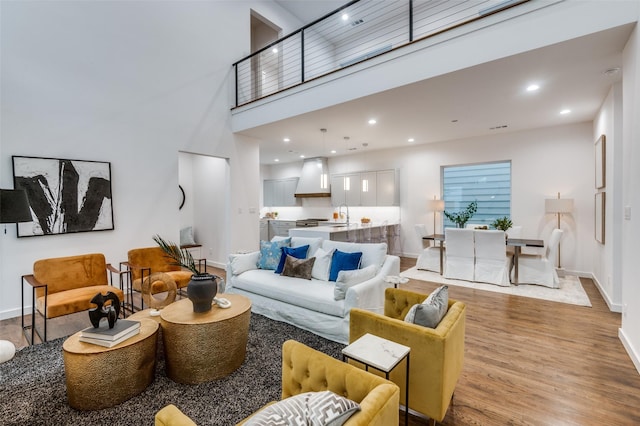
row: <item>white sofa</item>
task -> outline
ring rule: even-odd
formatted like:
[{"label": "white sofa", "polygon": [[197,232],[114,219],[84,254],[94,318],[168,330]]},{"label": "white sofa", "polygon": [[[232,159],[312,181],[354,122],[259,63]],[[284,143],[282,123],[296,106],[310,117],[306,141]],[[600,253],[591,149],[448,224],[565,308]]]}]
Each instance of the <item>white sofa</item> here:
[{"label": "white sofa", "polygon": [[291,248],[309,244],[307,258],[313,257],[318,247],[327,252],[334,249],[349,253],[362,252],[360,269],[373,265],[373,277],[357,284],[347,287],[344,299],[336,300],[335,293],[336,282],[313,279],[309,280],[279,275],[270,270],[257,268],[260,256],[260,251],[242,254],[230,254],[227,266],[227,283],[226,292],[240,294],[250,298],[252,302],[252,312],[260,314],[272,319],[288,323],[339,343],[348,344],[350,310],[355,307],[383,314],[385,288],[393,285],[384,281],[384,277],[391,275],[399,275],[400,263],[399,257],[387,254],[387,243],[372,244],[340,242],[316,238],[292,237]]}]

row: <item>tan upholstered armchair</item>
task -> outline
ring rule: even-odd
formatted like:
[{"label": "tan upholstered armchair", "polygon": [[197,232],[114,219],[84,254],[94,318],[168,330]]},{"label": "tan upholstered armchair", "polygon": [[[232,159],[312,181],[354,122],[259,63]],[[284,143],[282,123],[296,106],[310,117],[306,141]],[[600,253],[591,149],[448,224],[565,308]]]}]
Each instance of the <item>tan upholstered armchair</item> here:
[{"label": "tan upholstered armchair", "polygon": [[[192,272],[182,269],[180,266],[172,264],[173,261],[168,257],[160,247],[148,247],[129,250],[127,266],[131,275],[132,289],[136,291],[141,292],[143,280],[147,278],[152,274],[159,272],[167,273],[175,282],[178,290],[187,286],[192,277]],[[152,293],[159,293],[167,290],[163,281],[159,280],[151,284],[150,288]]]},{"label": "tan upholstered armchair", "polygon": [[[25,336],[29,341],[29,335],[25,332],[31,328],[30,344],[33,344],[35,333],[43,341],[47,341],[47,319],[58,317],[95,308],[90,301],[97,293],[105,294],[109,292],[116,294],[120,301],[124,302],[124,294],[122,290],[109,284],[107,277],[107,269],[118,272],[105,262],[104,254],[87,254],[74,256],[36,260],[33,266],[33,274],[22,276],[22,325]],[[32,290],[31,304],[32,308],[31,325],[25,327],[25,310],[24,287],[25,282],[31,286]],[[44,332],[42,336],[35,324],[36,310],[44,319]]]},{"label": "tan upholstered armchair", "polygon": [[[460,301],[449,300],[448,311],[435,329],[431,329],[415,324],[404,322],[404,318],[412,305],[424,302],[428,295],[388,287],[385,292],[385,300],[384,315],[355,308],[350,311],[350,343],[367,333],[373,334],[410,347],[409,408],[436,421],[443,421],[463,366],[465,329],[465,315],[466,305]],[[401,392],[400,401],[405,401],[405,369],[396,369],[390,373],[390,379],[399,386]]]},{"label": "tan upholstered armchair", "polygon": [[[290,339],[283,344],[282,377],[282,399],[302,393],[329,390],[337,394],[359,403],[361,409],[351,416],[344,425],[349,426],[386,426],[399,424],[399,390],[396,385],[386,380],[313,349]],[[190,420],[175,407],[170,405],[159,411],[156,415],[156,426],[169,426],[188,425]],[[242,426],[250,417],[237,424]]]}]

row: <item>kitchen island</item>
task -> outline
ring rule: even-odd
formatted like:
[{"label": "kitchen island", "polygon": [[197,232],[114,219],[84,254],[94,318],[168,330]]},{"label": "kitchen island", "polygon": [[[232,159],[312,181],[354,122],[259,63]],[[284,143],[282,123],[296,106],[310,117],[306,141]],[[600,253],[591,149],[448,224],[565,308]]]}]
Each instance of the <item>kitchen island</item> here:
[{"label": "kitchen island", "polygon": [[310,237],[320,237],[324,239],[338,241],[367,242],[380,242],[381,240],[388,239],[395,235],[393,231],[398,225],[394,223],[386,223],[388,222],[363,224],[359,223],[337,223],[333,222],[322,226],[299,228],[294,228],[289,230],[289,236]]}]

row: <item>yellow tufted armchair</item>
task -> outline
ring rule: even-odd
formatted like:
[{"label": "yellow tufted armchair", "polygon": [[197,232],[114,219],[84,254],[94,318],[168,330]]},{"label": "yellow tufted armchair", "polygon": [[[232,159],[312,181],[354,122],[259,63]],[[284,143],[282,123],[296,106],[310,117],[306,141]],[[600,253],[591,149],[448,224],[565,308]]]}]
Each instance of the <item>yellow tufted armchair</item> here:
[{"label": "yellow tufted armchair", "polygon": [[[433,421],[443,421],[463,366],[466,307],[464,303],[449,299],[448,311],[434,330],[420,325],[404,322],[404,318],[412,305],[424,302],[428,295],[388,287],[385,292],[384,315],[355,308],[350,311],[350,343],[367,333],[373,334],[410,347],[409,408],[428,417]],[[396,369],[390,373],[390,379],[400,387],[400,400],[405,401],[404,391],[406,382],[404,369]]]},{"label": "yellow tufted armchair", "polygon": [[[347,426],[386,426],[399,424],[399,388],[391,382],[308,347],[301,343],[290,340],[283,343],[282,380],[282,399],[302,393],[329,390],[359,403],[361,409],[350,417],[343,425]],[[190,425],[190,419],[182,413],[174,406],[169,405],[161,410],[156,414],[156,426],[175,426]],[[242,426],[250,417],[237,424]]]}]

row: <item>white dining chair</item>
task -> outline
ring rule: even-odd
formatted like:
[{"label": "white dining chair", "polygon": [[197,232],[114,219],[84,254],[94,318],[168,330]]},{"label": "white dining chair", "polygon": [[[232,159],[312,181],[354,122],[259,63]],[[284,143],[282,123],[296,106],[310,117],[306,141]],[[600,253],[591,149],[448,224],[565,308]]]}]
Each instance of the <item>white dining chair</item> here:
[{"label": "white dining chair", "polygon": [[[559,288],[560,283],[555,266],[555,261],[563,231],[559,229],[554,229],[550,235],[544,256],[528,255],[520,255],[518,258],[518,285],[525,284],[531,284],[540,285],[552,288]],[[514,272],[512,269],[511,275],[514,279]]]},{"label": "white dining chair", "polygon": [[[522,237],[522,226],[513,226],[510,228],[505,232],[507,239],[521,239]],[[515,251],[514,247],[510,246],[507,246],[507,253],[513,256]]]},{"label": "white dining chair", "polygon": [[475,258],[474,281],[488,283],[503,286],[510,286],[510,280],[509,275],[511,263],[511,257],[507,252],[505,231],[500,230],[474,230]]},{"label": "white dining chair", "polygon": [[474,265],[475,261],[474,248],[474,229],[445,228],[445,239],[447,244],[444,277],[452,279],[459,279],[469,281],[473,281],[474,277]]},{"label": "white dining chair", "polygon": [[415,224],[414,227],[416,233],[422,245],[423,249],[418,258],[416,264],[416,268],[422,270],[428,270],[440,273],[440,247],[436,245],[435,240],[432,246],[428,241],[422,238],[429,235],[425,224]]}]

